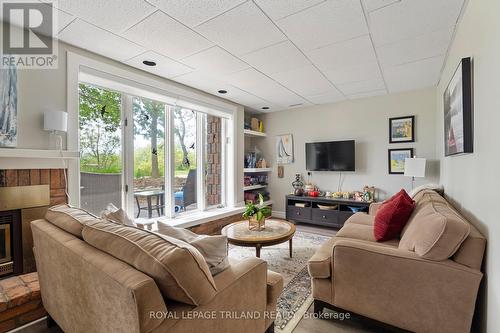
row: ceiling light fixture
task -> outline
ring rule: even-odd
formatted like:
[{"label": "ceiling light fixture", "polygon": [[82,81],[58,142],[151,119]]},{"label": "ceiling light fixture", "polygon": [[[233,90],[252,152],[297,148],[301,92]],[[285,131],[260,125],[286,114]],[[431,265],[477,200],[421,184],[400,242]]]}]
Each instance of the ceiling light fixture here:
[{"label": "ceiling light fixture", "polygon": [[264,106],[260,109],[267,110],[271,108],[267,106]]},{"label": "ceiling light fixture", "polygon": [[225,90],[218,90],[218,93],[221,94],[225,94],[228,92]]},{"label": "ceiling light fixture", "polygon": [[148,60],[144,60],[143,63],[144,65],[153,67],[156,66],[156,62],[154,61]]}]

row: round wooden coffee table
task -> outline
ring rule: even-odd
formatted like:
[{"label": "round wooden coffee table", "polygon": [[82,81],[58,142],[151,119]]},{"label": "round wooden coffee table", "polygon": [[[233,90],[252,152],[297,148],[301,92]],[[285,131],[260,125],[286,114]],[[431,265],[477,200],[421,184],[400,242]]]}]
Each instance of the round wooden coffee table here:
[{"label": "round wooden coffee table", "polygon": [[252,231],[248,229],[248,220],[240,221],[229,224],[222,229],[221,233],[227,237],[229,243],[234,245],[246,247],[256,247],[256,256],[260,258],[260,251],[262,247],[275,245],[289,241],[289,249],[290,257],[292,257],[292,241],[296,228],[294,224],[284,220],[266,219],[265,224],[265,229],[260,231]]}]

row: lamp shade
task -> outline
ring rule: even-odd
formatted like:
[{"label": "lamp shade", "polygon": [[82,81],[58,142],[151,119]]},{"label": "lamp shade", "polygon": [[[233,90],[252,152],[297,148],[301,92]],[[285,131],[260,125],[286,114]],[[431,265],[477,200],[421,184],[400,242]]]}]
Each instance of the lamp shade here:
[{"label": "lamp shade", "polygon": [[405,176],[414,177],[418,177],[420,178],[425,177],[426,163],[426,159],[424,158],[406,158],[405,161],[405,165],[404,174]]},{"label": "lamp shade", "polygon": [[67,130],[67,113],[62,111],[45,111],[44,114],[44,130],[49,131],[55,131],[66,132]]}]

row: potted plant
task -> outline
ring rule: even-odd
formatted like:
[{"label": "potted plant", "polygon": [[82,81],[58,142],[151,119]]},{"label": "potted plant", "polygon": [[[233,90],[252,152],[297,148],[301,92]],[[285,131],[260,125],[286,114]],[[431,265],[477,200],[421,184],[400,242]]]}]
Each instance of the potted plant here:
[{"label": "potted plant", "polygon": [[246,204],[244,213],[243,213],[242,217],[249,220],[249,230],[262,231],[265,227],[265,218],[271,214],[271,208],[268,206],[264,206],[264,199],[261,193],[259,193],[259,204],[257,205],[250,201]]}]

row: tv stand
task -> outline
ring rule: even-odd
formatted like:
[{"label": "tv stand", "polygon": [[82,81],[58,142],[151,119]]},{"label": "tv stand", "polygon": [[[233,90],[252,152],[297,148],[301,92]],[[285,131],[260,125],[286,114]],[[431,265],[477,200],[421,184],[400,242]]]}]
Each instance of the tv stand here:
[{"label": "tv stand", "polygon": [[[341,199],[335,199],[324,197],[316,197],[302,196],[286,195],[286,219],[295,222],[306,223],[330,227],[340,229],[348,218],[354,214],[354,213],[351,207],[359,209],[359,211],[367,213],[371,202],[367,202]],[[336,206],[335,209],[330,210],[320,209],[318,205],[331,206]]]}]

